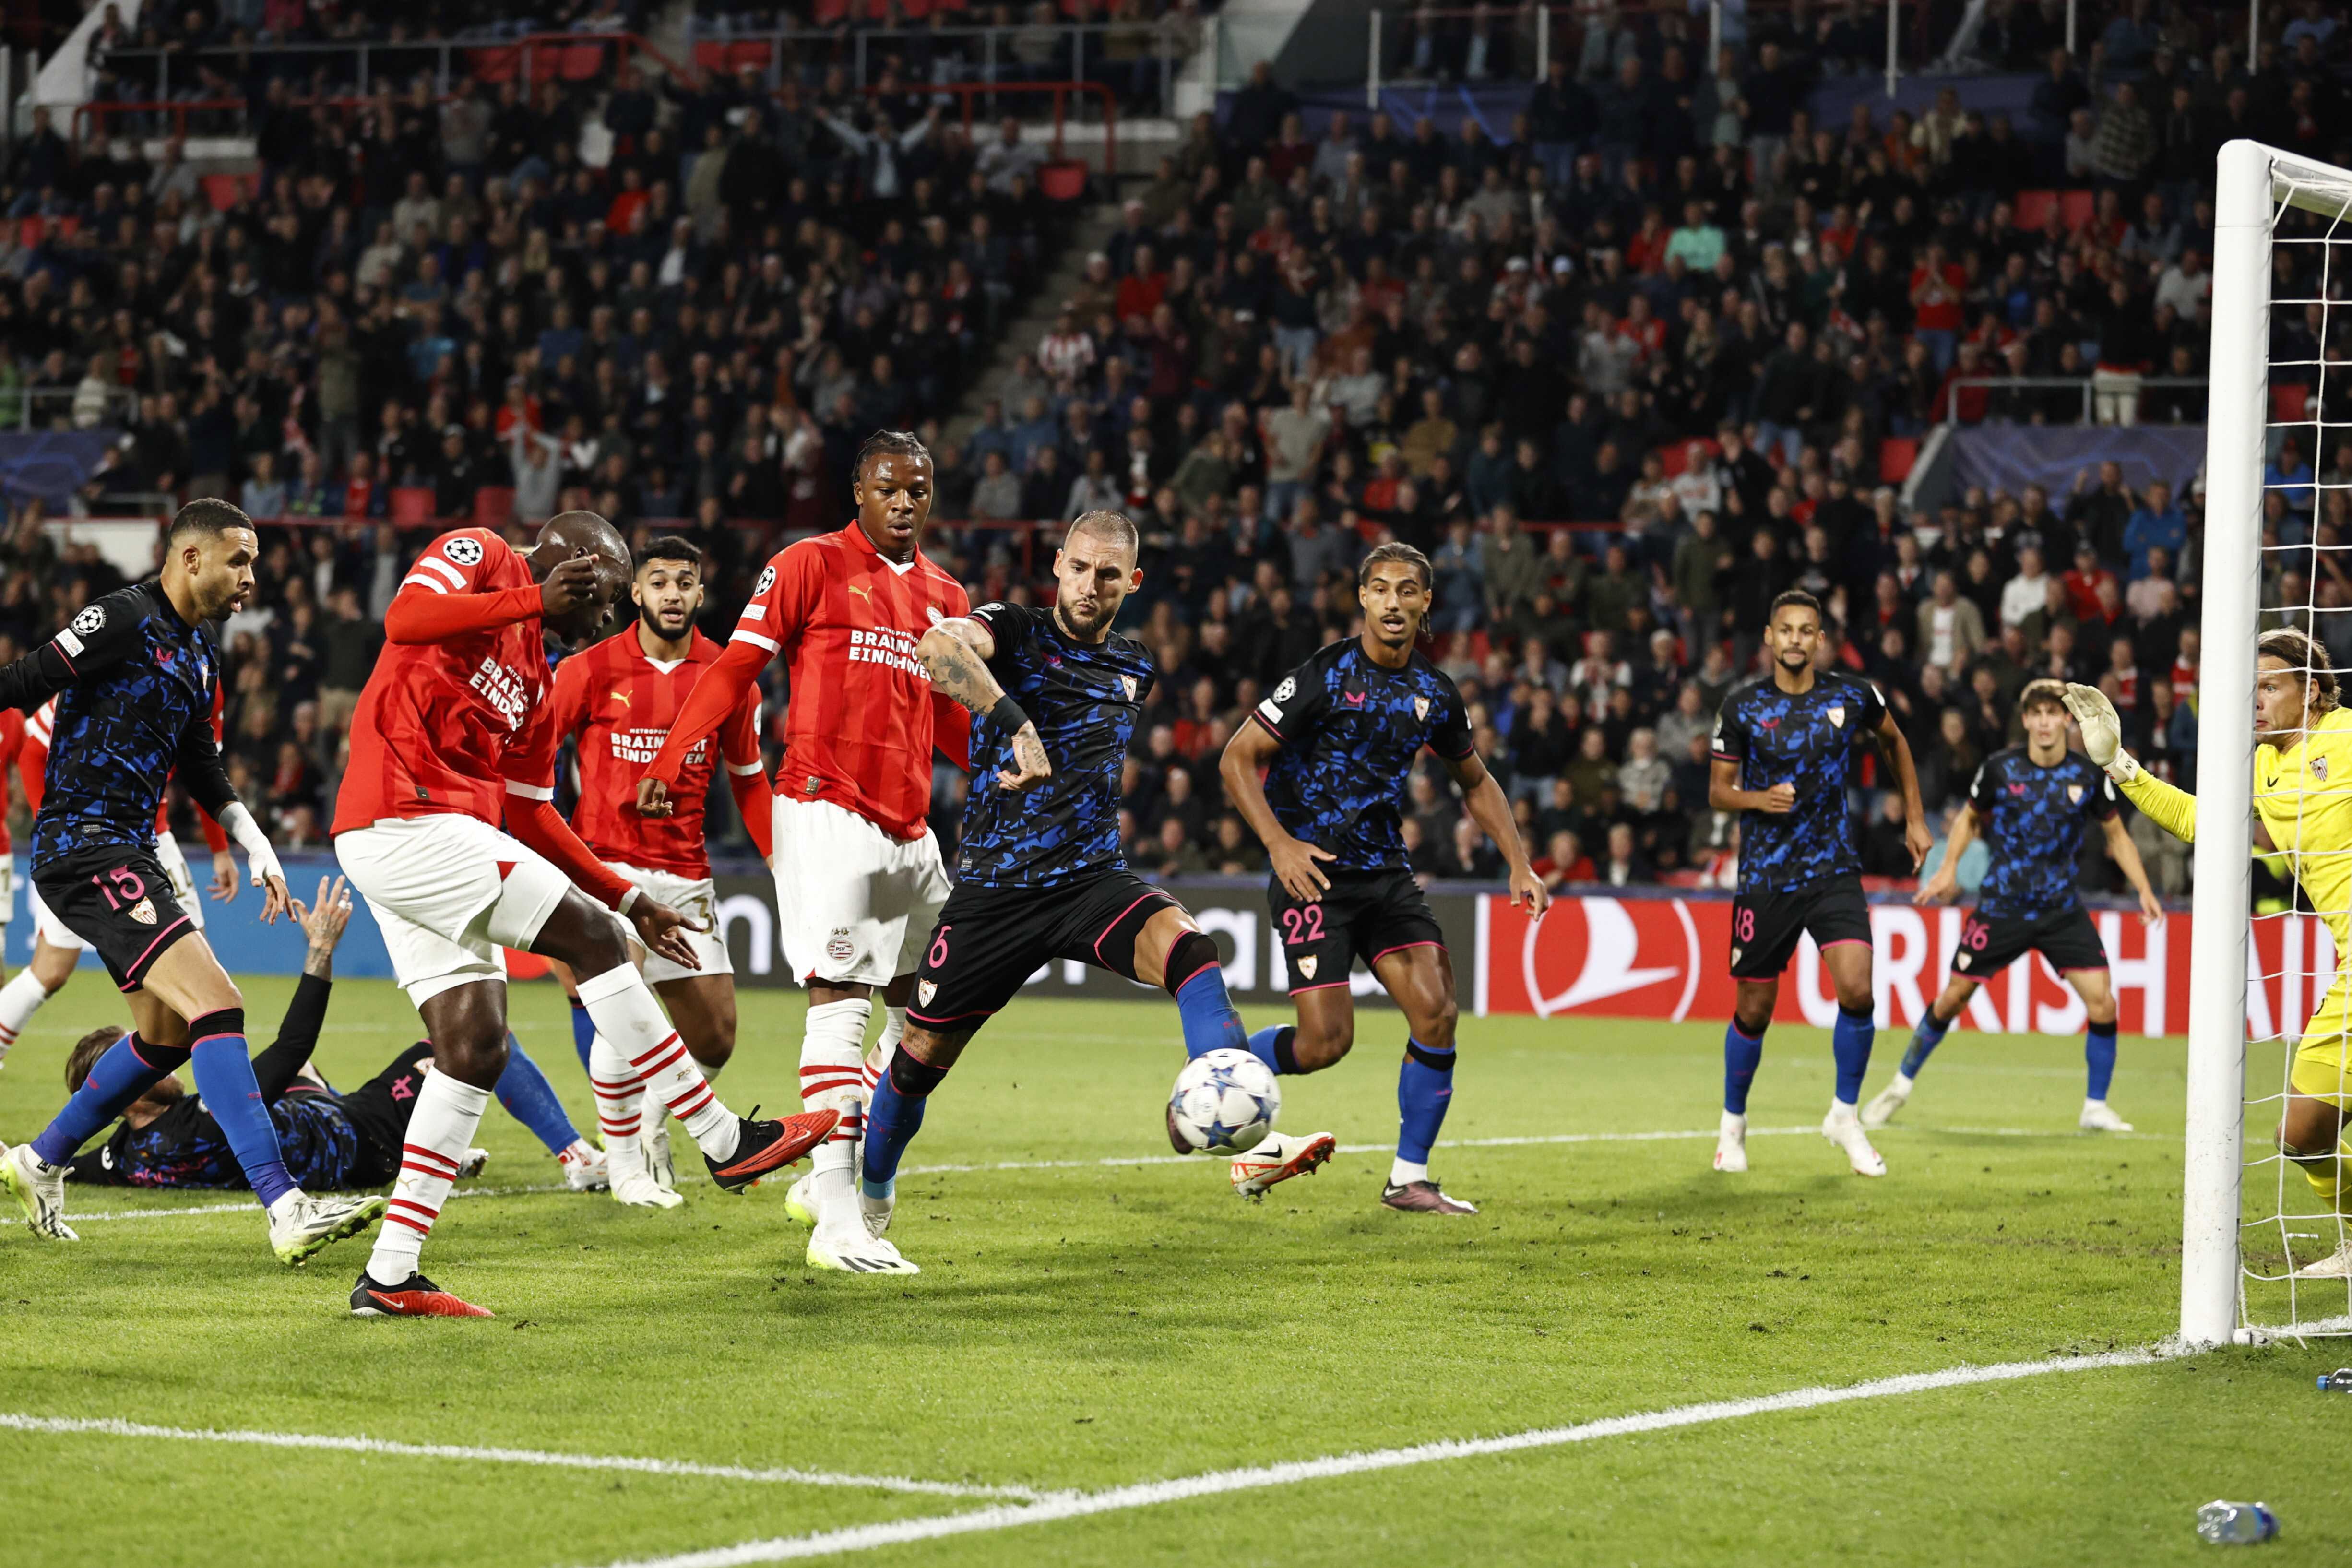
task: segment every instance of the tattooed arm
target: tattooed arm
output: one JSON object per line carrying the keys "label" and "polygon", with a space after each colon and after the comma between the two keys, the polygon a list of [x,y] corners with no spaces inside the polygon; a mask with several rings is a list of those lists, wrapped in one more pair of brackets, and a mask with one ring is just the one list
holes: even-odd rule
{"label": "tattooed arm", "polygon": [[936,689],[992,724],[1010,738],[1013,769],[997,771],[997,783],[1008,791],[1025,791],[1050,776],[1052,769],[1034,722],[1003,689],[986,664],[997,647],[992,632],[979,621],[962,617],[940,621],[926,632],[916,647]]}

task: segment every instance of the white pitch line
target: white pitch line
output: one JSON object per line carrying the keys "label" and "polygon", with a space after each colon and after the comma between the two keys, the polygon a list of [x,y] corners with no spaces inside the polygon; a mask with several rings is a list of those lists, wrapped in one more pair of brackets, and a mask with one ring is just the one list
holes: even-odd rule
{"label": "white pitch line", "polygon": [[1539,1449],[1889,1396],[2061,1373],[2154,1363],[2161,1353],[2137,1350],[1907,1374],[1843,1386],[1816,1386],[1748,1399],[1706,1403],[1487,1438],[1442,1441],[1404,1447],[1213,1472],[1088,1492],[1055,1493],[1020,1506],[996,1505],[962,1513],[881,1522],[649,1559],[625,1559],[608,1568],[722,1568],[821,1557],[1139,1509],[1199,1498],[1468,1458]]}
{"label": "white pitch line", "polygon": [[[1024,1161],[902,1166],[901,1175],[1119,1168],[1204,1163],[1200,1156],[1171,1153],[1102,1157],[1086,1160]],[[1475,1149],[1713,1140],[1718,1130],[1711,1129],[1508,1136],[1439,1141],[1440,1149]],[[63,1216],[71,1223],[154,1219],[249,1211],[257,1205],[250,1200],[176,1207],[70,1213]],[[2077,1138],[2076,1130],[1920,1126],[1913,1130],[1958,1135],[2015,1138]],[[453,1189],[453,1199],[571,1193],[572,1189],[562,1184]],[[1748,1129],[1748,1137],[1790,1136],[1819,1132],[1817,1125]],[[1339,1153],[1376,1153],[1391,1152],[1389,1143],[1339,1144]],[[2107,1133],[2100,1141],[2170,1141],[2170,1135],[2152,1133]],[[24,1225],[22,1219],[0,1218],[0,1227]],[[688,1175],[680,1184],[704,1180]]]}
{"label": "white pitch line", "polygon": [[450,1459],[598,1471],[619,1471],[740,1481],[867,1489],[960,1498],[1042,1500],[1050,1495],[1021,1487],[975,1485],[898,1477],[858,1475],[790,1468],[757,1468],[639,1457],[597,1455],[470,1446],[407,1443],[360,1436],[246,1430],[193,1429],[152,1426],[107,1418],[70,1418],[0,1412],[0,1429],[48,1434],[94,1434],[110,1436],[351,1452],[391,1457]]}

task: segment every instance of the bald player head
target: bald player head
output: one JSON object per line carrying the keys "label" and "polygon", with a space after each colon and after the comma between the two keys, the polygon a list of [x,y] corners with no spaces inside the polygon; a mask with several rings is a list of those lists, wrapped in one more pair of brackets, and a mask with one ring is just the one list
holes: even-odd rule
{"label": "bald player head", "polygon": [[628,586],[632,557],[625,541],[609,521],[593,511],[572,510],[555,515],[542,527],[537,545],[527,559],[533,577],[543,583],[564,563],[583,558],[593,563],[593,582],[580,584],[581,593],[559,609],[551,608],[542,619],[547,627],[570,641],[577,641],[596,632],[608,618],[613,605]]}

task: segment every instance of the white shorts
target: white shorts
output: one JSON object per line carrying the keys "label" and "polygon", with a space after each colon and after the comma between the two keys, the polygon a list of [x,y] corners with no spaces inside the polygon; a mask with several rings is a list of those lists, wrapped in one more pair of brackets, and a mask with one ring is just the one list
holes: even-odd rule
{"label": "white shorts", "polygon": [[195,929],[202,931],[205,923],[200,894],[188,862],[173,833],[168,830],[158,830],[155,845],[156,858],[166,871],[174,899],[189,917]]}
{"label": "white shorts", "polygon": [[[606,862],[610,868],[641,889],[643,894],[692,919],[706,928],[702,932],[683,931],[701,967],[690,970],[680,966],[648,948],[641,971],[649,985],[715,975],[732,975],[730,952],[719,931],[714,882],[709,878],[689,879],[671,872],[635,867],[621,862]],[[616,914],[630,942],[643,946],[635,927]]]}
{"label": "white shorts", "polygon": [[792,973],[804,982],[858,982],[879,987],[914,971],[950,889],[934,837],[927,830],[914,841],[900,840],[837,804],[777,795],[772,807],[773,858],[782,945]]}
{"label": "white shorts", "polygon": [[[13,917],[15,903],[14,892],[15,889],[13,856],[0,852],[0,928],[4,928]],[[30,886],[28,878],[28,893]]]}
{"label": "white shorts", "polygon": [[37,881],[28,877],[26,889],[27,909],[34,920],[37,941],[49,946],[77,952],[96,951],[90,944],[59,920],[48,908],[39,894]]}
{"label": "white shorts", "polygon": [[528,948],[572,885],[561,870],[515,838],[469,816],[438,814],[409,819],[383,819],[337,837],[334,852],[352,885],[362,894],[378,922],[399,984],[418,1006],[436,995],[466,984],[505,978],[504,947]]}

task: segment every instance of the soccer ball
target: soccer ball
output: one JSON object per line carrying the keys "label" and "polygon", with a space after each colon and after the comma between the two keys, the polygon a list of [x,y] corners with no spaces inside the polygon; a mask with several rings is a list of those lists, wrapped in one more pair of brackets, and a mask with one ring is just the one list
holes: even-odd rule
{"label": "soccer ball", "polygon": [[1169,1103],[1167,1122],[1171,1143],[1180,1152],[1242,1153],[1256,1146],[1272,1130],[1280,1107],[1280,1091],[1274,1074],[1251,1052],[1232,1048],[1213,1050],[1188,1062],[1177,1078]]}

